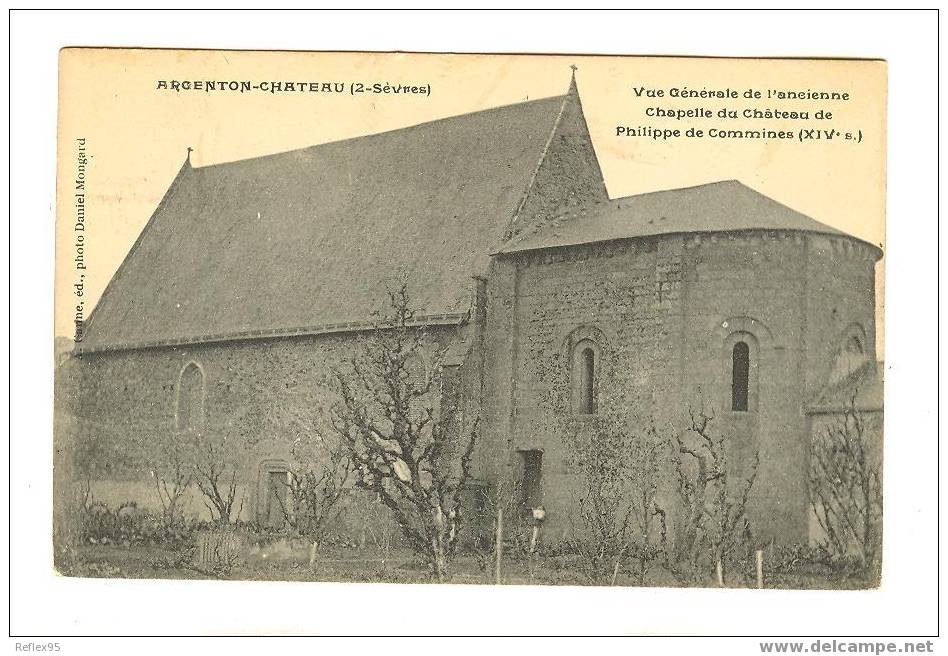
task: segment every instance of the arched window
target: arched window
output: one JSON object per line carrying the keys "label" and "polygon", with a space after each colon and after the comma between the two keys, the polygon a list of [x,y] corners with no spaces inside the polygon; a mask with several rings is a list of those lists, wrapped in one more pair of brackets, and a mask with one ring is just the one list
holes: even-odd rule
{"label": "arched window", "polygon": [[866,352],[866,334],[861,325],[853,322],[846,330],[840,338],[837,346],[833,355],[833,359],[829,374],[828,383],[833,384],[851,375],[862,368],[869,361],[871,356]]}
{"label": "arched window", "polygon": [[197,429],[203,425],[204,413],[204,374],[200,367],[194,362],[190,362],[182,370],[179,378],[176,419],[177,428],[183,431]]}
{"label": "arched window", "polygon": [[595,414],[595,372],[596,374],[595,352],[591,346],[587,346],[581,349],[580,355],[579,370],[580,375],[579,386],[579,414]]}
{"label": "arched window", "polygon": [[742,413],[757,413],[764,397],[761,396],[761,374],[768,360],[767,355],[773,347],[774,338],[768,327],[758,320],[751,317],[737,316],[727,318],[720,323],[718,334],[722,340],[720,354],[721,367],[714,397],[716,406],[729,412]]}
{"label": "arched window", "polygon": [[746,341],[739,341],[734,344],[732,351],[731,410],[735,411],[746,412],[749,408],[750,366],[750,349]]}
{"label": "arched window", "polygon": [[564,352],[564,360],[568,365],[567,375],[569,395],[569,407],[571,412],[577,415],[596,415],[603,405],[600,395],[609,377],[609,360],[607,343],[603,334],[598,328],[591,326],[580,326],[572,331],[566,338]]}

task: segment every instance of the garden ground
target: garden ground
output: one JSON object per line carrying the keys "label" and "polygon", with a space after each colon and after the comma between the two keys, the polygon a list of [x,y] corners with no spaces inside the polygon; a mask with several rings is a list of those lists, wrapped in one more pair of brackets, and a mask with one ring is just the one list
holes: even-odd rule
{"label": "garden ground", "polygon": [[[183,549],[161,546],[82,545],[60,553],[57,569],[64,576],[145,579],[186,579],[290,581],[417,583],[434,582],[427,566],[409,550],[393,549],[384,560],[376,549],[343,546],[321,548],[314,566],[310,568],[308,548],[280,540],[263,548],[254,545],[242,547],[228,566],[214,570],[194,564],[193,553]],[[576,557],[542,555],[532,559],[509,553],[502,561],[502,583],[520,585],[610,585],[611,581],[598,580],[586,575],[584,566]],[[764,587],[787,589],[864,589],[871,586],[864,577],[836,572],[816,563],[801,562],[785,563],[777,569],[764,568]],[[493,553],[463,553],[454,559],[448,584],[494,584]],[[715,579],[681,581],[658,566],[653,566],[645,585],[667,587],[716,587]],[[748,573],[730,577],[729,587],[756,587],[756,582]],[[636,584],[630,572],[623,569],[616,578],[616,585],[630,586]]]}

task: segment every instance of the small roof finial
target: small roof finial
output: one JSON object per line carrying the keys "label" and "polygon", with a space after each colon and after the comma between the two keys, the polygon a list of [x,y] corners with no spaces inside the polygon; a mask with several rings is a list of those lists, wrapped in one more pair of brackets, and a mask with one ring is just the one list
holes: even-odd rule
{"label": "small roof finial", "polygon": [[187,150],[186,162],[190,163],[190,159],[191,153],[194,149],[188,145]]}
{"label": "small roof finial", "polygon": [[576,72],[579,68],[574,64],[570,64],[571,74],[571,79],[570,83],[569,92],[573,93],[577,93],[576,78]]}

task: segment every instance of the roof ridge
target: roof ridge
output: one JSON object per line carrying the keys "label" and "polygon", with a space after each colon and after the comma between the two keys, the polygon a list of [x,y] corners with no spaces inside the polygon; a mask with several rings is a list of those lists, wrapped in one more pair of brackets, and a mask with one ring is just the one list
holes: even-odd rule
{"label": "roof ridge", "polygon": [[326,146],[339,144],[423,128],[439,123],[508,109],[516,107],[521,107],[545,101],[564,100],[569,94],[556,95],[477,110],[460,114],[455,114],[396,128],[313,144],[296,148],[239,159],[192,167],[196,171],[201,171],[262,160],[269,158],[292,154]]}
{"label": "roof ridge", "polygon": [[732,183],[739,185],[757,193],[756,190],[737,179],[731,178],[696,184],[679,187],[647,191],[614,198],[609,198],[609,202],[614,202],[651,195],[672,192],[682,191]]}
{"label": "roof ridge", "polygon": [[[736,179],[727,179],[685,187],[657,190],[610,199],[603,206],[587,205],[571,210],[573,216],[588,209],[584,235],[571,228],[576,222],[559,222],[540,226],[536,232],[520,235],[503,243],[494,254],[594,243],[617,240],[675,234],[747,232],[759,230],[821,234],[846,238],[868,246],[880,258],[883,252],[879,246],[805,214]],[[706,207],[699,211],[693,205],[710,198],[718,216],[705,215]],[[735,218],[736,206],[747,206],[755,213],[741,219]],[[663,205],[673,214],[664,214]],[[565,234],[557,231],[563,225]]]}
{"label": "roof ridge", "polygon": [[755,194],[775,204],[788,211],[792,212],[824,227],[847,236],[865,241],[850,234],[846,233],[835,227],[806,214],[744,183],[740,179],[732,178],[700,184],[641,193],[619,198],[609,200],[617,202],[624,200],[655,194],[686,191],[694,189],[723,185],[735,185]]}
{"label": "roof ridge", "polygon": [[567,94],[561,97],[562,99],[552,126],[526,187],[523,191],[519,202],[512,215],[508,218],[504,235],[510,234],[522,210],[525,205],[536,182],[536,178],[548,155],[550,147],[555,137],[568,101],[575,88],[575,77],[573,77],[570,88]]}

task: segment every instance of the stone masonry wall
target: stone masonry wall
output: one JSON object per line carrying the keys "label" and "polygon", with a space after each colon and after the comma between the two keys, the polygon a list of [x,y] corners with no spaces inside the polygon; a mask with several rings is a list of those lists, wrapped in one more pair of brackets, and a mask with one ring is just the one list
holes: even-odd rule
{"label": "stone masonry wall", "polygon": [[[496,258],[488,284],[485,427],[493,456],[485,461],[499,479],[517,480],[520,450],[543,450],[543,502],[547,512],[548,534],[564,535],[569,528],[568,513],[576,504],[577,485],[566,463],[562,438],[556,434],[556,413],[572,411],[560,401],[568,394],[571,335],[592,334],[602,347],[597,396],[635,416],[682,425],[689,408],[714,410],[714,428],[729,435],[731,477],[746,477],[756,451],[761,459],[749,512],[759,540],[805,541],[808,530],[806,482],[807,427],[803,409],[807,396],[825,382],[825,370],[813,363],[830,357],[826,337],[851,322],[872,317],[871,266],[841,264],[829,273],[825,264],[807,265],[809,234],[757,232],[730,235],[687,235],[555,249]],[[730,411],[731,345],[738,338],[752,343],[752,404],[749,412]],[[828,304],[837,311],[837,323],[827,322],[821,309]]]}
{"label": "stone masonry wall", "polygon": [[[776,537],[786,541],[800,541],[805,535],[805,425],[802,408],[805,397],[801,367],[805,324],[805,296],[807,272],[801,265],[805,239],[801,234],[759,234],[694,237],[688,240],[686,260],[687,318],[682,338],[684,367],[682,373],[683,399],[686,404],[700,403],[700,398],[713,407],[718,427],[733,439],[730,475],[746,480],[750,473],[748,466],[757,451],[760,461],[749,510],[753,526],[761,542]],[[750,412],[731,411],[731,343],[727,339],[734,334],[750,335],[751,359],[756,365],[756,386],[752,380]]]}
{"label": "stone masonry wall", "polygon": [[485,411],[490,433],[503,457],[497,463],[514,482],[519,476],[519,450],[543,450],[543,504],[547,511],[547,533],[553,539],[563,538],[570,526],[568,513],[576,502],[577,491],[554,415],[570,411],[566,401],[571,358],[570,340],[589,331],[602,349],[599,397],[606,403],[618,404],[642,416],[653,416],[657,400],[677,397],[677,335],[681,316],[680,295],[681,240],[653,240],[638,243],[563,249],[496,261],[490,284],[493,293],[488,304],[487,386],[492,392]]}
{"label": "stone masonry wall", "polygon": [[865,334],[864,345],[867,359],[873,363],[876,359],[875,296],[875,270],[877,254],[866,245],[848,239],[823,236],[809,237],[806,259],[808,271],[807,304],[807,322],[806,383],[810,398],[826,383],[834,362],[843,346],[849,328],[856,324]]}
{"label": "stone masonry wall", "polygon": [[[474,474],[497,496],[514,498],[524,450],[542,450],[542,501],[548,512],[548,535],[554,539],[566,535],[578,492],[557,427],[559,415],[568,411],[572,343],[588,337],[598,343],[597,397],[636,418],[681,426],[689,408],[714,409],[716,428],[730,435],[732,476],[745,476],[754,452],[760,453],[760,468],[752,497],[751,518],[760,540],[803,541],[808,533],[806,470],[808,431],[803,406],[826,382],[843,337],[854,322],[865,331],[868,357],[874,357],[874,251],[852,240],[794,233],[755,232],[736,235],[678,235],[580,246],[494,257],[487,279],[479,283],[478,304],[470,325],[433,330],[462,374],[460,388],[469,408],[484,394]],[[67,362],[57,377],[57,418],[72,436],[100,436],[113,453],[99,464],[100,493],[113,502],[155,500],[147,460],[148,446],[156,448],[174,429],[178,378],[187,362],[197,362],[204,372],[205,421],[239,442],[244,519],[258,515],[260,462],[288,458],[290,444],[313,409],[326,404],[319,387],[330,366],[352,353],[353,333],[200,345],[84,355]],[[751,412],[730,411],[730,336],[738,334],[753,344]],[[145,463],[119,452],[122,443],[145,445]],[[60,383],[67,378],[75,382],[68,395]],[[204,508],[195,498],[189,506],[198,513]],[[662,492],[673,505],[673,488]]]}
{"label": "stone masonry wall", "polygon": [[[311,440],[313,426],[326,430],[318,411],[331,401],[324,387],[331,366],[340,364],[357,346],[355,334],[338,334],[87,354],[71,360],[60,378],[56,409],[63,418],[59,449],[72,448],[76,441],[99,439],[103,447],[93,464],[96,497],[114,506],[124,501],[135,501],[142,507],[158,507],[151,462],[160,454],[161,440],[171,439],[176,425],[177,388],[182,370],[190,361],[199,365],[204,375],[204,426],[231,441],[239,464],[239,503],[243,505],[242,519],[257,517],[261,495],[260,468],[265,461],[291,461],[291,446],[295,440]],[[470,327],[434,327],[428,333],[441,344],[450,344],[465,376],[475,368],[464,347]],[[208,514],[195,490],[186,506],[198,517]],[[61,384],[68,376],[74,384]],[[64,439],[73,443],[63,446]]]}

